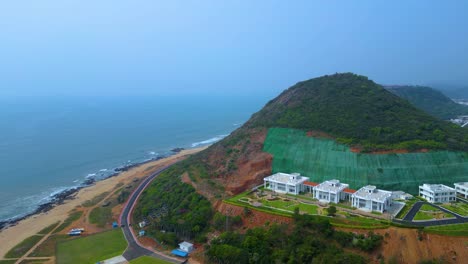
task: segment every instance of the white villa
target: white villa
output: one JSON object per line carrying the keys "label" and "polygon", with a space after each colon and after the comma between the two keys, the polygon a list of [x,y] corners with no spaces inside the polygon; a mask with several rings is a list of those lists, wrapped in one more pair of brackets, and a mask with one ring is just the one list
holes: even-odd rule
{"label": "white villa", "polygon": [[297,195],[305,190],[304,182],[309,180],[309,178],[302,176],[298,173],[286,174],[288,173],[277,173],[270,176],[264,178],[264,187],[273,191],[281,193],[289,193]]}
{"label": "white villa", "polygon": [[468,182],[462,182],[458,183],[455,183],[455,189],[457,194],[463,196],[465,199],[468,198]]}
{"label": "white villa", "polygon": [[413,198],[413,195],[412,195],[408,193],[406,193],[402,191],[393,191],[392,194],[392,199],[409,200]]}
{"label": "white villa", "polygon": [[352,206],[362,210],[369,211],[376,211],[382,213],[387,210],[387,208],[391,206],[393,201],[392,198],[392,192],[384,190],[377,189],[376,186],[368,185],[361,188],[353,194],[352,194],[351,198]]}
{"label": "white villa", "polygon": [[455,189],[442,184],[424,184],[419,186],[419,196],[420,196],[425,199],[429,202],[434,203],[438,203],[451,202],[456,200],[456,193]]}
{"label": "white villa", "polygon": [[334,180],[329,180],[321,183],[314,187],[313,188],[313,197],[322,201],[337,203],[341,200],[349,200],[349,194],[343,191],[350,186],[348,184],[342,183],[338,180],[332,179]]}

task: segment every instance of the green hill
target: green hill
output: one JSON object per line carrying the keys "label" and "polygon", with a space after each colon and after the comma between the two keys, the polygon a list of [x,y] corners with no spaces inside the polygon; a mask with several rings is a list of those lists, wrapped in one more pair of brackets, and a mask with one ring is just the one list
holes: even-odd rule
{"label": "green hill", "polygon": [[468,115],[468,106],[458,104],[446,96],[441,92],[437,90],[433,89],[429,87],[417,86],[386,86],[385,88],[389,91],[409,101],[415,106],[436,117],[446,120],[453,118],[460,115]]}
{"label": "green hill", "polygon": [[[468,130],[433,117],[363,76],[346,73],[320,77],[299,83],[284,91],[253,116],[248,122],[224,139],[162,173],[142,194],[133,214],[135,223],[148,216],[159,218],[148,234],[170,246],[176,246],[178,238],[191,239],[197,242],[205,241],[204,233],[209,229],[209,223],[213,214],[210,205],[219,206],[219,201],[230,196],[262,183],[264,177],[278,171],[291,172],[300,172],[314,180],[340,179],[356,188],[369,183],[382,188],[407,190],[414,193],[420,183],[451,183],[461,180],[467,180],[468,170]],[[371,154],[377,151],[391,154]],[[397,154],[406,151],[414,153]]]}
{"label": "green hill", "polygon": [[419,148],[464,150],[468,150],[468,133],[452,124],[437,119],[414,107],[407,101],[402,99],[365,77],[349,73],[321,77],[298,83],[285,91],[266,105],[262,110],[255,114],[245,127],[281,127],[324,132],[341,142],[350,145],[362,145],[368,150],[396,149],[407,148],[414,150]]}

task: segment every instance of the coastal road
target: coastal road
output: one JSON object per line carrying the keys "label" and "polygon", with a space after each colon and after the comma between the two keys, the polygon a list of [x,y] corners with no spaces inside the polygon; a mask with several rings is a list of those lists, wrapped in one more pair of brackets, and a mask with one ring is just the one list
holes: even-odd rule
{"label": "coastal road", "polygon": [[164,171],[168,169],[171,165],[162,168],[153,173],[145,179],[142,182],[134,191],[130,196],[124,208],[120,217],[120,223],[123,227],[122,226],[122,230],[126,239],[128,243],[128,246],[123,255],[128,261],[132,260],[144,255],[153,257],[167,261],[173,263],[183,263],[185,260],[178,259],[159,253],[153,251],[147,248],[140,244],[131,229],[129,225],[131,222],[130,220],[133,209],[140,195],[143,191],[151,182],[154,179]]}

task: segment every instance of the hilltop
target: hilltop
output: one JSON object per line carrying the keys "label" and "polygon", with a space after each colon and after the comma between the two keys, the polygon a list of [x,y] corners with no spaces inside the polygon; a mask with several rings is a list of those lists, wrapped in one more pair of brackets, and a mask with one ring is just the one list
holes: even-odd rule
{"label": "hilltop", "polygon": [[391,92],[402,98],[407,100],[417,107],[432,115],[441,119],[447,120],[451,118],[454,118],[460,115],[468,115],[468,106],[463,105],[456,103],[451,99],[439,91],[429,87],[419,86],[385,86],[386,89]]}

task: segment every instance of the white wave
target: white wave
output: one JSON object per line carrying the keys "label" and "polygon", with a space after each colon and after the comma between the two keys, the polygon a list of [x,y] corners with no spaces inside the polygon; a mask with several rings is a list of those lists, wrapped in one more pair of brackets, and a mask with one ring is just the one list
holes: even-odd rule
{"label": "white wave", "polygon": [[75,183],[79,182],[78,178],[77,180],[72,181]]}
{"label": "white wave", "polygon": [[109,170],[107,169],[103,169],[99,170],[101,172],[105,172]]}
{"label": "white wave", "polygon": [[157,153],[153,151],[151,151],[150,150],[149,155],[157,155]]}
{"label": "white wave", "polygon": [[90,173],[92,174],[88,174],[86,177],[86,178],[90,178],[96,176],[96,173]]}
{"label": "white wave", "polygon": [[227,134],[225,135],[221,135],[211,138],[210,139],[198,142],[192,143],[191,147],[195,147],[203,145],[211,144],[216,142],[219,141],[229,135]]}
{"label": "white wave", "polygon": [[234,123],[233,126],[239,126],[241,124],[239,123]]}

